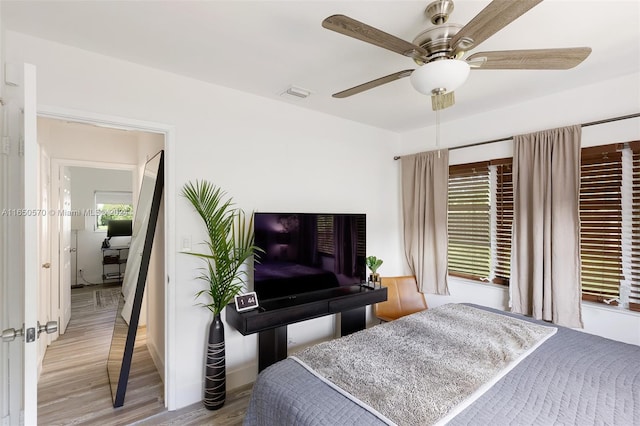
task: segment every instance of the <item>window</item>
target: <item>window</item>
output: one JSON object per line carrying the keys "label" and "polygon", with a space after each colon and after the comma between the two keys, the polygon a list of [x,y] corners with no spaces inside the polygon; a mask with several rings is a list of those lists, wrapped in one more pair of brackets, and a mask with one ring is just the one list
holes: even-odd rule
{"label": "window", "polygon": [[448,215],[449,227],[449,274],[484,281],[490,278],[494,283],[508,285],[510,276],[511,232],[513,217],[512,157],[492,161],[449,166],[449,211]]}
{"label": "window", "polygon": [[132,192],[103,191],[95,191],[95,215],[96,219],[95,230],[107,230],[108,220],[114,220],[133,219],[133,209]]}
{"label": "window", "polygon": [[623,278],[622,269],[622,153],[622,143],[581,149],[580,210],[580,220],[581,224],[580,237],[582,295],[583,300],[605,302],[616,305],[619,297],[620,280]]}
{"label": "window", "polygon": [[495,200],[494,241],[493,266],[492,270],[493,282],[497,284],[509,285],[510,279],[511,241],[513,218],[513,192],[512,169],[512,158],[491,161],[492,167],[492,171],[495,170]]}
{"label": "window", "polygon": [[490,201],[489,166],[487,162],[458,165],[449,167],[448,196],[448,274],[469,278],[487,280],[489,276],[491,247],[490,228]]}
{"label": "window", "polygon": [[[583,299],[613,305],[628,303],[629,309],[640,311],[640,140],[626,144],[619,143],[581,149],[580,223],[581,281]],[[475,163],[449,166],[449,274],[478,280],[491,279],[493,283],[509,285],[510,276],[511,239],[513,219],[513,182],[512,157],[484,163]]]}
{"label": "window", "polygon": [[632,152],[632,185],[631,218],[631,236],[629,244],[629,252],[630,264],[627,270],[626,282],[629,282],[629,309],[636,311],[640,311],[640,141],[634,141],[629,144]]}

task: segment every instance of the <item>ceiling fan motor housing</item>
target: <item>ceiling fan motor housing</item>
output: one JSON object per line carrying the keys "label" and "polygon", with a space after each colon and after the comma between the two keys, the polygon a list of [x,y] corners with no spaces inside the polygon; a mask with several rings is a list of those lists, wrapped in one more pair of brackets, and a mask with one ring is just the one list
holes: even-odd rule
{"label": "ceiling fan motor housing", "polygon": [[415,58],[415,62],[421,65],[436,59],[455,58],[450,42],[451,38],[463,27],[460,24],[452,24],[440,25],[429,28],[423,31],[415,37],[412,43],[421,47],[428,52],[424,60]]}
{"label": "ceiling fan motor housing", "polygon": [[450,15],[453,11],[454,5],[452,0],[439,0],[433,2],[429,4],[425,10],[425,13],[430,20],[434,25],[438,25],[446,23]]}

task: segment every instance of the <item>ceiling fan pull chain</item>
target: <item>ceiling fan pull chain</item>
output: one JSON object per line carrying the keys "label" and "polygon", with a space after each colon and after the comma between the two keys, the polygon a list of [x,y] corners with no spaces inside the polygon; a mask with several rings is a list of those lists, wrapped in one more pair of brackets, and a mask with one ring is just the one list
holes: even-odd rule
{"label": "ceiling fan pull chain", "polygon": [[440,111],[439,109],[435,111],[436,115],[436,147],[438,151],[438,157],[439,159],[441,154],[440,151]]}

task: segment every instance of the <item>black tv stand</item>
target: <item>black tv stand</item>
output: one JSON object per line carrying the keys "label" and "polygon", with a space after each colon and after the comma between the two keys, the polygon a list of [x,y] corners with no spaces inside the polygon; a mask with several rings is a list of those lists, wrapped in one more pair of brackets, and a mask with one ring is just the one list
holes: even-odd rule
{"label": "black tv stand", "polygon": [[233,304],[228,305],[226,311],[226,321],[244,335],[259,333],[259,347],[258,362],[260,371],[272,364],[287,357],[287,325],[332,314],[341,313],[341,336],[347,335],[365,328],[366,324],[366,306],[387,300],[387,287],[371,287],[363,285],[353,285],[322,290],[262,301],[259,309],[245,312],[237,312]]}

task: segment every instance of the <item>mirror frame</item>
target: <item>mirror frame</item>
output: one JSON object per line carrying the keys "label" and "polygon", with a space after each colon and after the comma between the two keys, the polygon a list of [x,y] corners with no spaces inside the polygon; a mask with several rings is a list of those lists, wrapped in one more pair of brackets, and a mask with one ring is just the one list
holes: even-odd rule
{"label": "mirror frame", "polygon": [[[111,374],[107,371],[112,395],[113,406],[117,408],[123,406],[132,360],[145,286],[159,211],[164,185],[164,151],[162,150],[147,161],[146,170],[150,162],[160,155],[159,161],[148,220],[142,255],[131,312],[125,345],[115,393],[113,383],[111,383]],[[121,302],[118,308],[114,325],[114,333],[109,354],[110,360],[114,349],[113,340],[116,336],[119,320],[125,321],[121,317]],[[107,365],[107,370],[109,370],[109,359]],[[143,188],[141,184],[141,193]],[[139,236],[131,236],[134,238]],[[144,182],[144,175],[142,181]]]}

